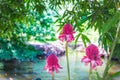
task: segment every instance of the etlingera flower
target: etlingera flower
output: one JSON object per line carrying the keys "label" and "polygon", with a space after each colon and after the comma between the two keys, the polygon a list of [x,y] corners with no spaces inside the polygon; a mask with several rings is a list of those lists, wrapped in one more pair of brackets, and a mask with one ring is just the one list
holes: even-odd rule
{"label": "etlingera flower", "polygon": [[50,54],[47,58],[45,67],[43,68],[46,70],[51,74],[52,74],[52,72],[56,71],[56,73],[60,72],[58,70],[59,67],[60,69],[63,68],[59,65],[57,56],[54,55],[56,54]]}
{"label": "etlingera flower", "polygon": [[64,41],[70,42],[74,40],[75,39],[73,35],[73,33],[75,33],[71,24],[68,23],[64,25],[63,28],[62,32],[59,37],[60,40],[62,41],[66,40]]}
{"label": "etlingera flower", "polygon": [[89,62],[90,64],[90,69],[96,69],[97,66],[102,66],[103,63],[101,59],[100,58],[101,55],[99,53],[98,47],[93,44],[90,44],[86,49],[86,56],[83,57],[81,61],[83,62],[87,65]]}

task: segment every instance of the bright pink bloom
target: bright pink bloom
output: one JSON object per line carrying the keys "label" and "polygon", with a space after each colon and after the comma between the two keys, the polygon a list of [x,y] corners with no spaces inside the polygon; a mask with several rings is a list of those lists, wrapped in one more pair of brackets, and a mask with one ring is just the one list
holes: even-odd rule
{"label": "bright pink bloom", "polygon": [[98,47],[93,44],[90,44],[86,49],[86,56],[83,57],[81,61],[85,63],[87,65],[89,62],[90,64],[90,69],[96,69],[97,66],[101,66],[103,63],[101,59],[100,60],[100,56],[99,52]]}
{"label": "bright pink bloom", "polygon": [[70,42],[74,40],[73,32],[74,34],[75,32],[73,30],[72,25],[70,24],[65,24],[63,27],[62,33],[60,34],[59,38],[61,41],[65,41],[64,40],[68,42]]}
{"label": "bright pink bloom", "polygon": [[60,72],[58,70],[59,67],[61,70],[62,67],[58,64],[58,60],[57,56],[56,56],[53,54],[52,54],[47,57],[47,61],[45,66],[44,69],[46,69],[51,75],[53,71],[56,71],[56,73]]}

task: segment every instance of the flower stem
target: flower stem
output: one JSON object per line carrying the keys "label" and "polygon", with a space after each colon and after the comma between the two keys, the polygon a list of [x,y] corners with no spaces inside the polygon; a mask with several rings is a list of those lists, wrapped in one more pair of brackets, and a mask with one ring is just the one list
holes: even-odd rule
{"label": "flower stem", "polygon": [[54,80],[54,72],[52,72],[52,80]]}
{"label": "flower stem", "polygon": [[69,64],[68,51],[68,42],[66,42],[66,56],[67,64],[68,76],[68,80],[70,80],[70,73]]}
{"label": "flower stem", "polygon": [[[92,80],[92,71],[90,67],[89,72],[89,80]],[[90,63],[90,65],[91,65],[91,64]]]}
{"label": "flower stem", "polygon": [[112,46],[110,55],[105,68],[103,75],[103,79],[105,80],[105,76],[106,77],[110,66],[110,62],[115,48],[117,42],[119,38],[120,30],[120,21],[119,21],[117,29],[116,36],[113,42],[113,46]]}

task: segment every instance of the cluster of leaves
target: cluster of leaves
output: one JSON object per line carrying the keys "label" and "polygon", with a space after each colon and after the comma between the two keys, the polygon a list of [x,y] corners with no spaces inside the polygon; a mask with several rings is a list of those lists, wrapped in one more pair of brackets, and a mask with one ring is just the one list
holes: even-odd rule
{"label": "cluster of leaves", "polygon": [[[119,0],[79,0],[45,0],[47,1],[39,0],[33,0],[35,1],[27,0],[14,0],[16,1],[10,0],[1,0],[0,3],[0,20],[1,24],[0,25],[1,27],[0,32],[0,36],[2,37],[11,36],[11,32],[16,28],[14,25],[15,21],[17,23],[21,22],[26,24],[30,21],[29,27],[30,26],[27,32],[30,35],[26,36],[29,38],[32,34],[33,37],[35,35],[37,36],[37,33],[34,32],[32,33],[29,31],[34,31],[34,29],[30,27],[37,26],[39,25],[35,23],[33,19],[31,22],[29,19],[29,18],[31,19],[35,18],[30,14],[33,14],[33,12],[39,12],[40,14],[44,11],[42,10],[46,10],[46,7],[50,7],[52,9],[56,10],[56,12],[58,12],[58,14],[56,17],[58,18],[56,22],[60,24],[57,25],[60,26],[59,30],[61,30],[62,26],[66,23],[71,23],[74,27],[74,28],[78,33],[76,37],[76,41],[74,42],[77,42],[79,38],[83,38],[82,39],[85,45],[85,47],[87,42],[91,43],[88,37],[87,36],[86,31],[91,28],[94,28],[94,30],[98,30],[99,34],[100,34],[99,41],[106,50],[107,52],[107,48],[111,46],[116,33],[117,24],[119,21],[119,17],[120,13],[117,9],[119,8]],[[40,35],[43,37],[39,38],[39,36],[35,38],[33,39],[40,40],[45,41],[49,39],[46,39],[44,40],[44,36],[50,33],[51,32],[46,32],[48,33],[44,35]],[[59,10],[62,10],[63,14],[59,14]],[[34,20],[39,20],[41,18],[37,17],[36,17],[37,19]],[[37,32],[38,30],[39,32],[40,27],[37,27]],[[46,24],[47,22],[46,20],[42,22],[46,22],[42,24]],[[34,13],[34,15],[39,15],[38,13]],[[47,31],[41,29],[43,32],[43,33]],[[46,29],[50,27],[46,27],[42,29]],[[18,30],[22,27],[19,27]],[[51,35],[55,36],[52,34],[51,34]],[[25,31],[24,29],[23,31]],[[114,33],[113,31],[114,29]],[[49,5],[46,5],[47,4]]]}
{"label": "cluster of leaves", "polygon": [[15,35],[13,39],[12,41],[11,41],[4,39],[0,38],[0,60],[6,60],[17,59],[22,61],[25,60],[33,60],[37,57],[35,56],[41,52],[37,50],[32,46],[30,45],[27,45],[20,40],[18,42],[18,39],[15,39],[14,38],[15,38]]}
{"label": "cluster of leaves", "polygon": [[[77,42],[80,37],[83,40],[85,47],[88,42],[90,43],[91,42],[87,35],[89,34],[85,33],[90,29],[93,29],[98,31],[100,36],[99,37],[99,43],[103,46],[106,51],[113,46],[113,41],[114,41],[118,26],[118,24],[120,21],[120,1],[118,0],[0,0],[0,28],[0,59],[3,60],[3,59],[8,60],[13,58],[22,59],[20,60],[27,59],[33,59],[38,52],[31,46],[26,45],[25,42],[26,42],[32,39],[33,40],[45,41],[50,40],[55,40],[55,36],[54,29],[51,25],[52,21],[49,17],[45,18],[46,15],[42,15],[43,11],[46,10],[46,6],[47,8],[49,7],[57,12],[59,13],[55,17],[59,18],[56,20],[57,26],[60,26],[59,31],[61,30],[63,25],[66,23],[71,23],[74,27],[75,30],[77,34],[75,42]],[[119,57],[120,55],[120,54],[118,54],[120,46],[120,36],[117,37],[119,37],[114,52],[113,57]],[[62,10],[62,14],[57,11]],[[109,65],[108,67],[107,71],[109,69]]]}
{"label": "cluster of leaves", "polygon": [[19,34],[23,33],[21,34],[26,35],[23,37],[28,37],[26,38],[30,41],[31,40],[36,40],[45,42],[46,41],[51,41],[56,40],[55,33],[55,29],[52,27],[53,21],[51,17],[51,14],[45,14],[47,15],[42,14],[40,15],[36,12],[31,13],[31,15],[35,17],[32,19],[31,18],[31,17],[27,19],[29,20],[28,24],[23,23],[15,24],[20,27],[21,31],[19,31]]}
{"label": "cluster of leaves", "polygon": [[35,50],[35,48],[29,45],[26,45],[25,43],[32,40],[45,41],[52,40],[52,41],[56,39],[55,37],[55,33],[54,29],[51,24],[53,23],[51,16],[51,14],[47,13],[42,14],[45,9],[47,12],[46,7],[44,1],[40,0],[33,0],[35,1],[29,0],[0,0],[0,28],[1,26],[0,31],[0,60],[9,60],[15,58],[21,60],[27,60],[25,59],[33,60],[36,55],[39,54],[43,54],[43,51],[39,51]]}
{"label": "cluster of leaves", "polygon": [[[60,3],[56,5],[58,5],[61,10],[62,8],[64,12],[62,16],[61,17],[61,13],[58,17],[57,15],[58,19],[56,22],[59,22],[59,25],[57,26],[62,26],[59,29],[60,31],[62,27],[65,23],[71,23],[74,27],[74,28],[78,33],[78,35],[76,37],[76,43],[78,39],[78,38],[82,38],[83,41],[86,46],[87,41],[88,42],[90,43],[90,41],[86,34],[85,33],[88,29],[93,28],[94,28],[95,31],[98,30],[100,36],[99,39],[100,44],[102,44],[102,45],[105,49],[105,50],[112,45],[111,42],[112,44],[114,37],[115,39],[116,30],[118,25],[117,25],[120,19],[120,12],[116,9],[119,7],[117,7],[119,3],[119,0],[88,0],[78,1],[80,0],[71,0],[69,1],[65,1],[67,2],[61,1],[55,1],[52,3]],[[62,3],[62,7],[61,5]]]}
{"label": "cluster of leaves", "polygon": [[101,75],[100,77],[99,72],[95,71],[96,72],[92,72],[94,73],[92,77],[94,80],[114,80],[114,78],[119,76],[120,74],[120,72],[119,71],[113,74],[109,75],[106,76],[105,79],[101,78]]}
{"label": "cluster of leaves", "polygon": [[120,61],[120,50],[119,52],[120,47],[120,43],[117,43],[115,47],[114,54],[113,55],[113,59],[118,60],[119,63]]}
{"label": "cluster of leaves", "polygon": [[32,9],[32,11],[36,11],[40,13],[44,12],[42,11],[45,10],[44,2],[41,1],[43,0],[33,0],[35,1],[29,0],[0,0],[0,24],[1,22],[0,27],[1,27],[0,30],[0,37],[7,37],[11,36],[11,31],[12,33],[15,28],[14,23],[15,22],[22,22],[27,19],[25,18],[29,16],[29,13]]}
{"label": "cluster of leaves", "polygon": [[[89,38],[84,34],[90,29],[94,29],[94,31],[98,31],[99,35],[99,40],[98,40],[100,45],[101,45],[107,52],[109,47],[111,53],[113,54],[112,57],[115,57],[120,55],[118,52],[120,51],[116,48],[120,48],[120,46],[117,45],[119,45],[120,35],[117,36],[117,39],[116,37],[116,33],[120,34],[118,31],[117,33],[117,29],[119,29],[120,25],[119,26],[120,18],[120,1],[118,0],[71,0],[69,1],[59,0],[57,1],[53,1],[53,4],[57,3],[55,4],[59,7],[56,7],[62,9],[64,11],[62,17],[61,14],[58,16],[57,15],[58,19],[56,22],[60,23],[57,25],[60,26],[59,31],[65,23],[71,23],[74,27],[74,28],[78,34],[76,37],[76,43],[78,39],[78,38],[82,38],[82,40],[83,40],[85,47],[87,42],[91,43],[90,42]],[[106,72],[108,72],[111,66],[110,67],[108,63],[108,65],[105,71]],[[109,80],[107,79],[111,77],[106,77],[109,75],[106,75],[104,79]],[[57,8],[53,6],[52,6],[52,8]],[[115,44],[116,45],[115,49],[114,49]],[[100,78],[99,80],[104,80]],[[118,59],[120,60],[119,56]],[[113,49],[115,50],[113,51],[112,51]],[[104,73],[107,74],[109,74],[108,73]],[[115,41],[116,40],[116,43]],[[116,54],[117,53],[119,54]]]}
{"label": "cluster of leaves", "polygon": [[[115,38],[116,33],[118,26],[119,21],[120,23],[120,14],[119,7],[120,9],[120,4],[119,0],[82,0],[84,1],[74,0],[67,1],[61,0],[62,1],[57,0],[59,1],[53,1],[52,5],[50,7],[54,8],[61,9],[64,11],[62,15],[58,13],[58,16],[55,16],[58,18],[56,22],[60,23],[57,25],[60,26],[59,30],[57,31],[61,30],[62,26],[66,23],[71,23],[74,27],[74,28],[78,34],[77,34],[75,42],[77,42],[80,37],[84,43],[85,47],[86,45],[86,44],[91,42],[89,38],[87,33],[86,32],[90,30],[88,29],[94,29],[94,31],[98,31],[99,35],[99,40],[98,40],[100,45],[108,52],[108,49],[111,49],[113,45],[113,41]],[[117,50],[115,47],[114,53],[116,53],[116,50]],[[118,40],[116,44],[120,44]],[[114,54],[113,56],[114,58],[116,54]],[[117,56],[120,56],[120,54],[117,54]],[[119,60],[120,62],[120,58],[118,58]],[[119,50],[117,51],[118,53],[119,51]],[[119,39],[120,41],[120,38],[118,38]],[[55,4],[56,2],[56,6]],[[55,6],[52,6],[53,5]]]}

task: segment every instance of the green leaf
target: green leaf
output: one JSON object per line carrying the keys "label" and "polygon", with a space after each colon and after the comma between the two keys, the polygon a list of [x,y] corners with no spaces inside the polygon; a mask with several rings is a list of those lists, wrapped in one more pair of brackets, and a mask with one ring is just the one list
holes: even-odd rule
{"label": "green leaf", "polygon": [[97,71],[96,70],[97,80],[101,80],[102,79]]}
{"label": "green leaf", "polygon": [[108,20],[103,26],[102,32],[103,34],[107,32],[113,27],[115,27],[118,21],[119,19],[120,21],[120,12],[117,12],[112,18],[108,19]]}
{"label": "green leaf", "polygon": [[112,33],[106,33],[106,38],[113,42],[113,40],[114,40],[112,35],[110,34]]}
{"label": "green leaf", "polygon": [[82,40],[83,42],[85,47],[86,47],[86,43],[89,42],[90,43],[91,42],[87,36],[83,34],[80,36],[82,36]]}
{"label": "green leaf", "polygon": [[90,43],[91,41],[90,40],[86,35],[82,34],[83,38],[88,42]]}
{"label": "green leaf", "polygon": [[78,23],[79,27],[80,26],[88,20],[89,20],[89,17],[85,16],[82,16],[82,18]]}
{"label": "green leaf", "polygon": [[77,43],[77,42],[81,34],[80,32],[76,37],[75,42],[76,45]]}
{"label": "green leaf", "polygon": [[59,28],[57,31],[57,32],[61,31],[61,30],[63,27],[63,25],[59,24],[61,25],[56,25],[60,27]]}
{"label": "green leaf", "polygon": [[117,72],[111,75],[111,77],[116,77],[120,76],[120,71]]}
{"label": "green leaf", "polygon": [[85,41],[84,37],[82,37],[82,41],[83,41],[85,48],[87,46]]}

